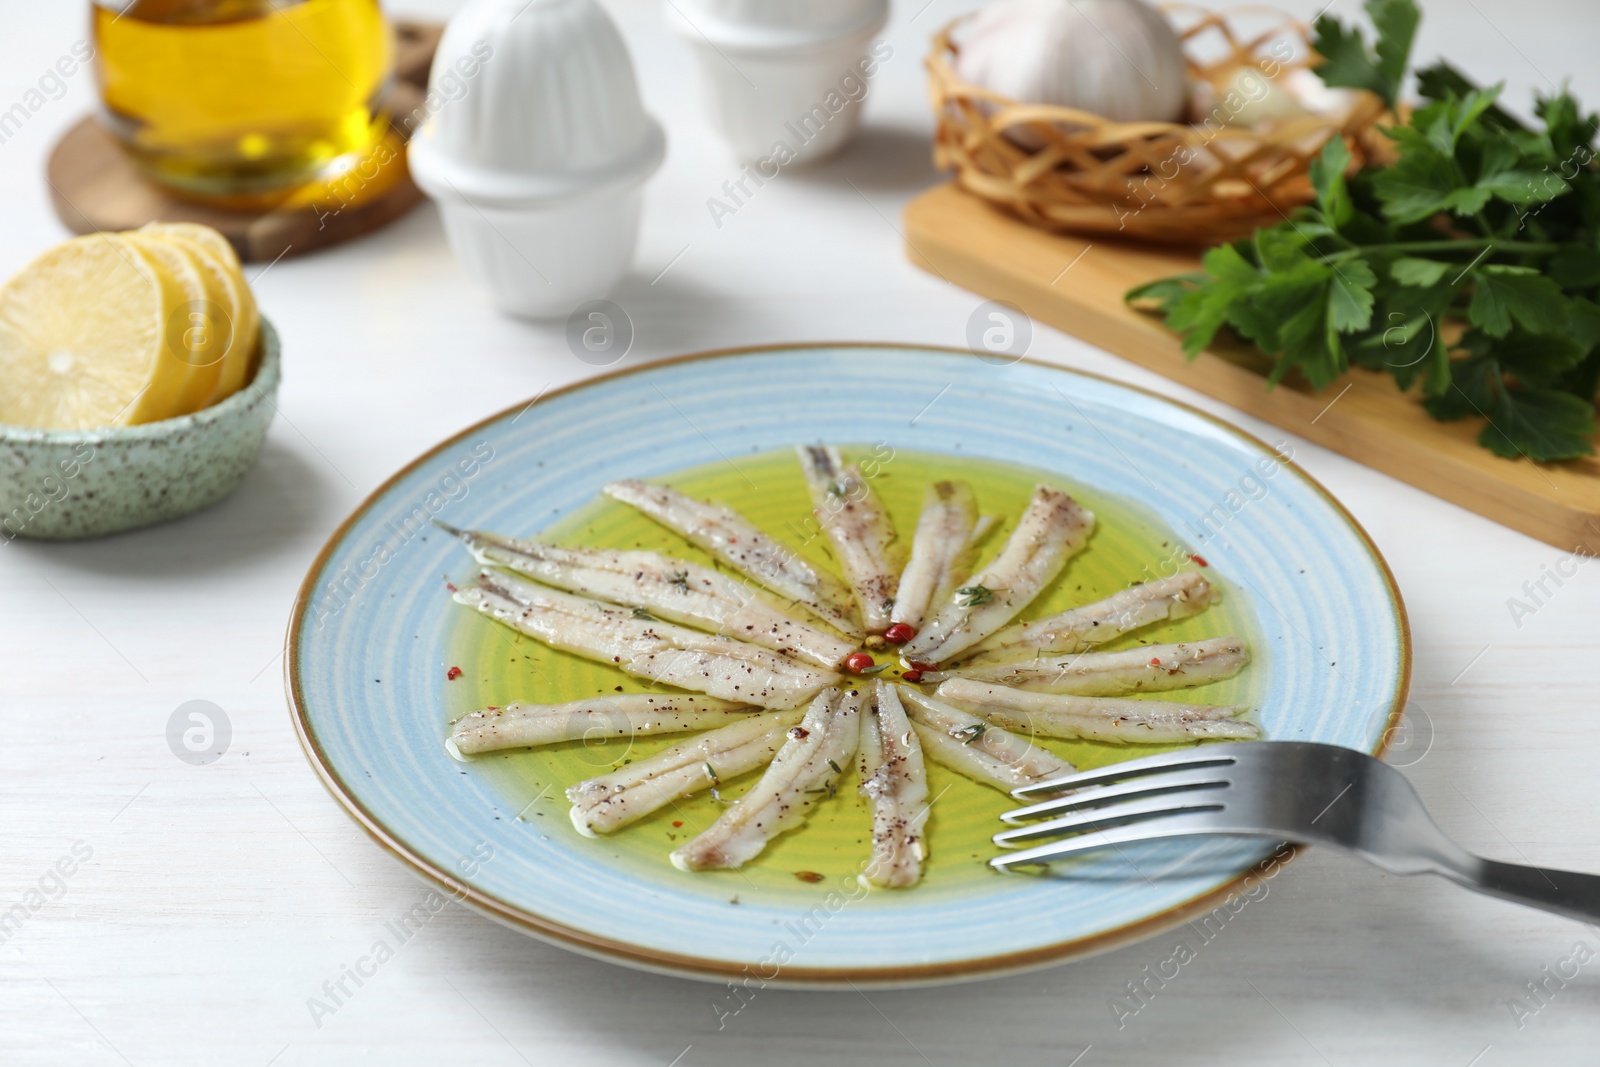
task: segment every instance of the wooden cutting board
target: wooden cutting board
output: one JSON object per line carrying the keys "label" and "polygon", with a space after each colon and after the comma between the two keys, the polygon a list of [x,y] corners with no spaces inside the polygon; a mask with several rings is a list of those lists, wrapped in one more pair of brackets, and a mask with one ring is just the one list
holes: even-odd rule
{"label": "wooden cutting board", "polygon": [[95,116],[87,116],[70,128],[53,149],[45,172],[56,214],[67,228],[77,234],[134,229],[152,221],[205,223],[225,235],[245,262],[265,262],[318,250],[370,232],[404,215],[424,197],[405,168],[404,142],[413,124],[403,121],[421,113],[431,59],[444,29],[438,23],[399,20],[395,24],[395,78],[384,101],[393,118],[382,168],[369,180],[356,175],[274,209],[255,211],[228,210],[187,200],[144,178],[111,134]]}
{"label": "wooden cutting board", "polygon": [[1122,297],[1128,289],[1153,279],[1198,268],[1198,251],[1057,235],[1041,231],[948,184],[921,195],[908,205],[905,216],[908,256],[919,266],[986,297],[1016,304],[1028,315],[1298,435],[1566,551],[1600,552],[1600,458],[1548,464],[1498,458],[1475,442],[1482,420],[1442,423],[1427,417],[1414,395],[1401,394],[1388,376],[1358,368],[1321,391],[1293,383],[1266,390],[1267,361],[1250,347],[1223,343],[1187,362],[1177,338],[1154,316],[1129,309]]}

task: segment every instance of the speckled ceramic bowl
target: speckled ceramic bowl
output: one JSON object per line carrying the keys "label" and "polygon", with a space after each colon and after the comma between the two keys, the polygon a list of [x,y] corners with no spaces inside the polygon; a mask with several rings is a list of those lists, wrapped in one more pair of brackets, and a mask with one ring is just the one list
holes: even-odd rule
{"label": "speckled ceramic bowl", "polygon": [[32,429],[0,425],[0,538],[77,539],[134,529],[184,516],[221,500],[236,488],[253,465],[275,409],[274,399],[280,380],[280,344],[275,330],[263,319],[260,363],[252,383],[219,403],[189,415],[141,425],[78,431]]}

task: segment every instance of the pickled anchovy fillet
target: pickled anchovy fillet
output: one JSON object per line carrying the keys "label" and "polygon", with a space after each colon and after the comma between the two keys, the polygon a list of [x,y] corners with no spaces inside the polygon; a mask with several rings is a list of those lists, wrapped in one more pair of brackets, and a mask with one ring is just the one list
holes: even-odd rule
{"label": "pickled anchovy fillet", "polygon": [[620,694],[549,705],[514,703],[470,713],[455,722],[451,737],[459,752],[466,755],[571,741],[702,730],[747,717],[756,710],[751,705],[689,694]]}
{"label": "pickled anchovy fillet", "polygon": [[1189,571],[1132,586],[1102,600],[1065,611],[1043,619],[1002,630],[972,649],[971,664],[1003,661],[1041,653],[1063,653],[1080,652],[1111,641],[1127,633],[1163,621],[1177,621],[1198,614],[1220,598],[1220,593],[1199,572]]}
{"label": "pickled anchovy fillet", "polygon": [[1094,526],[1094,516],[1066,494],[1041,484],[1000,554],[953,595],[924,626],[918,636],[901,648],[903,656],[910,662],[942,663],[1001,629],[1059,575],[1069,558],[1084,547]]}
{"label": "pickled anchovy fillet", "polygon": [[1184,643],[1152,645],[1110,652],[1088,652],[993,665],[965,666],[948,671],[924,672],[923,681],[936,682],[956,678],[1042,692],[1091,696],[1108,696],[1145,691],[1166,691],[1202,685],[1236,676],[1250,660],[1244,640],[1229,636]]}
{"label": "pickled anchovy fillet", "polygon": [[454,599],[554,648],[613,665],[633,676],[723,699],[781,709],[795,707],[809,700],[817,691],[837,681],[839,675],[812,668],[776,652],[720,635],[707,634],[671,623],[637,618],[633,611],[537,585],[502,573],[483,571],[474,586],[458,590]]}
{"label": "pickled anchovy fillet", "polygon": [[713,631],[802,659],[826,669],[836,669],[855,646],[779,611],[743,582],[711,569],[649,551],[568,548],[481,532],[442,527],[459,537],[481,563],[506,567],[550,585],[567,591],[638,609],[670,621]]}
{"label": "pickled anchovy fillet", "polygon": [[812,497],[815,516],[832,544],[835,555],[854,593],[867,631],[879,634],[891,624],[890,614],[896,601],[901,564],[894,527],[879,498],[856,465],[845,466],[837,449],[830,446],[801,446],[796,449]]}
{"label": "pickled anchovy fillet", "polygon": [[922,861],[925,857],[925,826],[929,812],[928,791],[921,747],[893,684],[879,679],[862,714],[859,759],[860,793],[868,798],[872,808],[873,848],[867,868],[857,878],[865,884],[892,887],[909,887],[920,879]]}
{"label": "pickled anchovy fillet", "polygon": [[802,721],[803,709],[756,713],[670,747],[654,755],[629,764],[613,772],[577,783],[565,792],[572,804],[570,816],[575,827],[587,836],[610,832],[634,821],[678,799],[706,789],[771,762],[786,740],[787,730]]}
{"label": "pickled anchovy fillet", "polygon": [[858,638],[865,636],[849,590],[829,575],[814,568],[790,548],[765,534],[745,517],[724,506],[691,498],[673,489],[636,480],[623,480],[604,486],[603,493],[631,506],[775,593],[803,607],[847,637]]}
{"label": "pickled anchovy fillet", "polygon": [[1248,709],[1241,706],[1202,705],[1126,698],[1069,696],[1025,691],[954,678],[943,683],[936,692],[940,698],[970,710],[997,726],[1047,737],[1144,744],[1171,743],[1206,739],[1251,740],[1261,736],[1257,725],[1234,718]]}
{"label": "pickled anchovy fillet", "polygon": [[769,841],[784,831],[799,826],[817,802],[835,792],[837,781],[858,747],[861,691],[829,689],[816,696],[799,725],[788,729],[786,741],[760,780],[703,832],[671,853],[672,864],[687,871],[715,868],[737,868],[761,853]]}
{"label": "pickled anchovy fillet", "polygon": [[1052,753],[977,716],[909,687],[901,686],[900,695],[926,756],[970,778],[1005,792],[1035,782],[1074,773],[1075,767]]}
{"label": "pickled anchovy fillet", "polygon": [[931,607],[945,603],[969,574],[977,543],[997,520],[992,516],[978,516],[974,498],[968,483],[943,481],[931,484],[926,491],[908,563],[901,574],[891,621],[919,627]]}

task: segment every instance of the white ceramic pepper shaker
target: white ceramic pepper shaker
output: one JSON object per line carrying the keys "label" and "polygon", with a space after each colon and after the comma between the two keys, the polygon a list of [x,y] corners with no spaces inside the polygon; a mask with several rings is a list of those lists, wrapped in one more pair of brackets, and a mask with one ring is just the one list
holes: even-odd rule
{"label": "white ceramic pepper shaker", "polygon": [[888,0],[666,0],[667,21],[685,38],[695,53],[712,122],[740,160],[757,163],[815,162],[840,150],[857,127],[869,78],[894,53],[886,43],[872,41],[888,18]]}
{"label": "white ceramic pepper shaker", "polygon": [[488,289],[496,306],[513,315],[536,318],[561,317],[584,301],[606,295],[629,270],[637,244],[643,185],[664,158],[665,139],[660,125],[643,110],[631,59],[615,25],[594,0],[472,0],[448,24],[429,75],[432,113],[409,145],[409,161],[415,182],[439,205],[448,237],[469,273]]}

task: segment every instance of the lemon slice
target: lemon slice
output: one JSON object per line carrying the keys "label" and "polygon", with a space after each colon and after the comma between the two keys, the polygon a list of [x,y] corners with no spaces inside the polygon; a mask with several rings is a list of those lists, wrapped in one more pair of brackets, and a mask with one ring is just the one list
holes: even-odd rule
{"label": "lemon slice", "polygon": [[0,289],[0,423],[41,428],[81,429],[149,421],[164,418],[179,390],[171,360],[163,359],[166,319],[183,297],[178,290],[133,243],[115,235],[98,234],[70,240],[46,252]]}
{"label": "lemon slice", "polygon": [[[213,293],[211,299],[218,301],[226,318],[227,346],[219,365],[216,385],[205,403],[214,404],[241,388],[252,364],[256,340],[259,333],[259,317],[253,297],[246,283],[207,247],[183,237],[151,235],[157,239],[186,251],[194,258]],[[212,325],[223,326],[219,320]]]}
{"label": "lemon slice", "polygon": [[150,222],[136,232],[162,238],[178,238],[199,245],[223,263],[242,281],[242,266],[232,245],[221,233],[211,227],[196,223],[174,222]]}
{"label": "lemon slice", "polygon": [[152,222],[144,226],[138,233],[182,247],[198,256],[203,269],[222,270],[222,284],[229,293],[233,340],[230,348],[225,355],[219,378],[207,403],[214,404],[246,385],[253,369],[258,346],[260,323],[258,308],[233,246],[217,231],[201,224]]}
{"label": "lemon slice", "polygon": [[252,380],[259,356],[260,318],[259,310],[252,291],[241,273],[237,281],[239,292],[239,312],[235,322],[236,343],[227,355],[212,403],[243,388]]}
{"label": "lemon slice", "polygon": [[219,285],[210,282],[193,255],[176,245],[132,232],[123,235],[154,262],[158,271],[181,291],[182,300],[170,310],[165,324],[163,360],[175,361],[170,373],[180,384],[166,418],[191,413],[205,406],[216,387],[222,368],[222,360],[231,336],[231,318]]}

